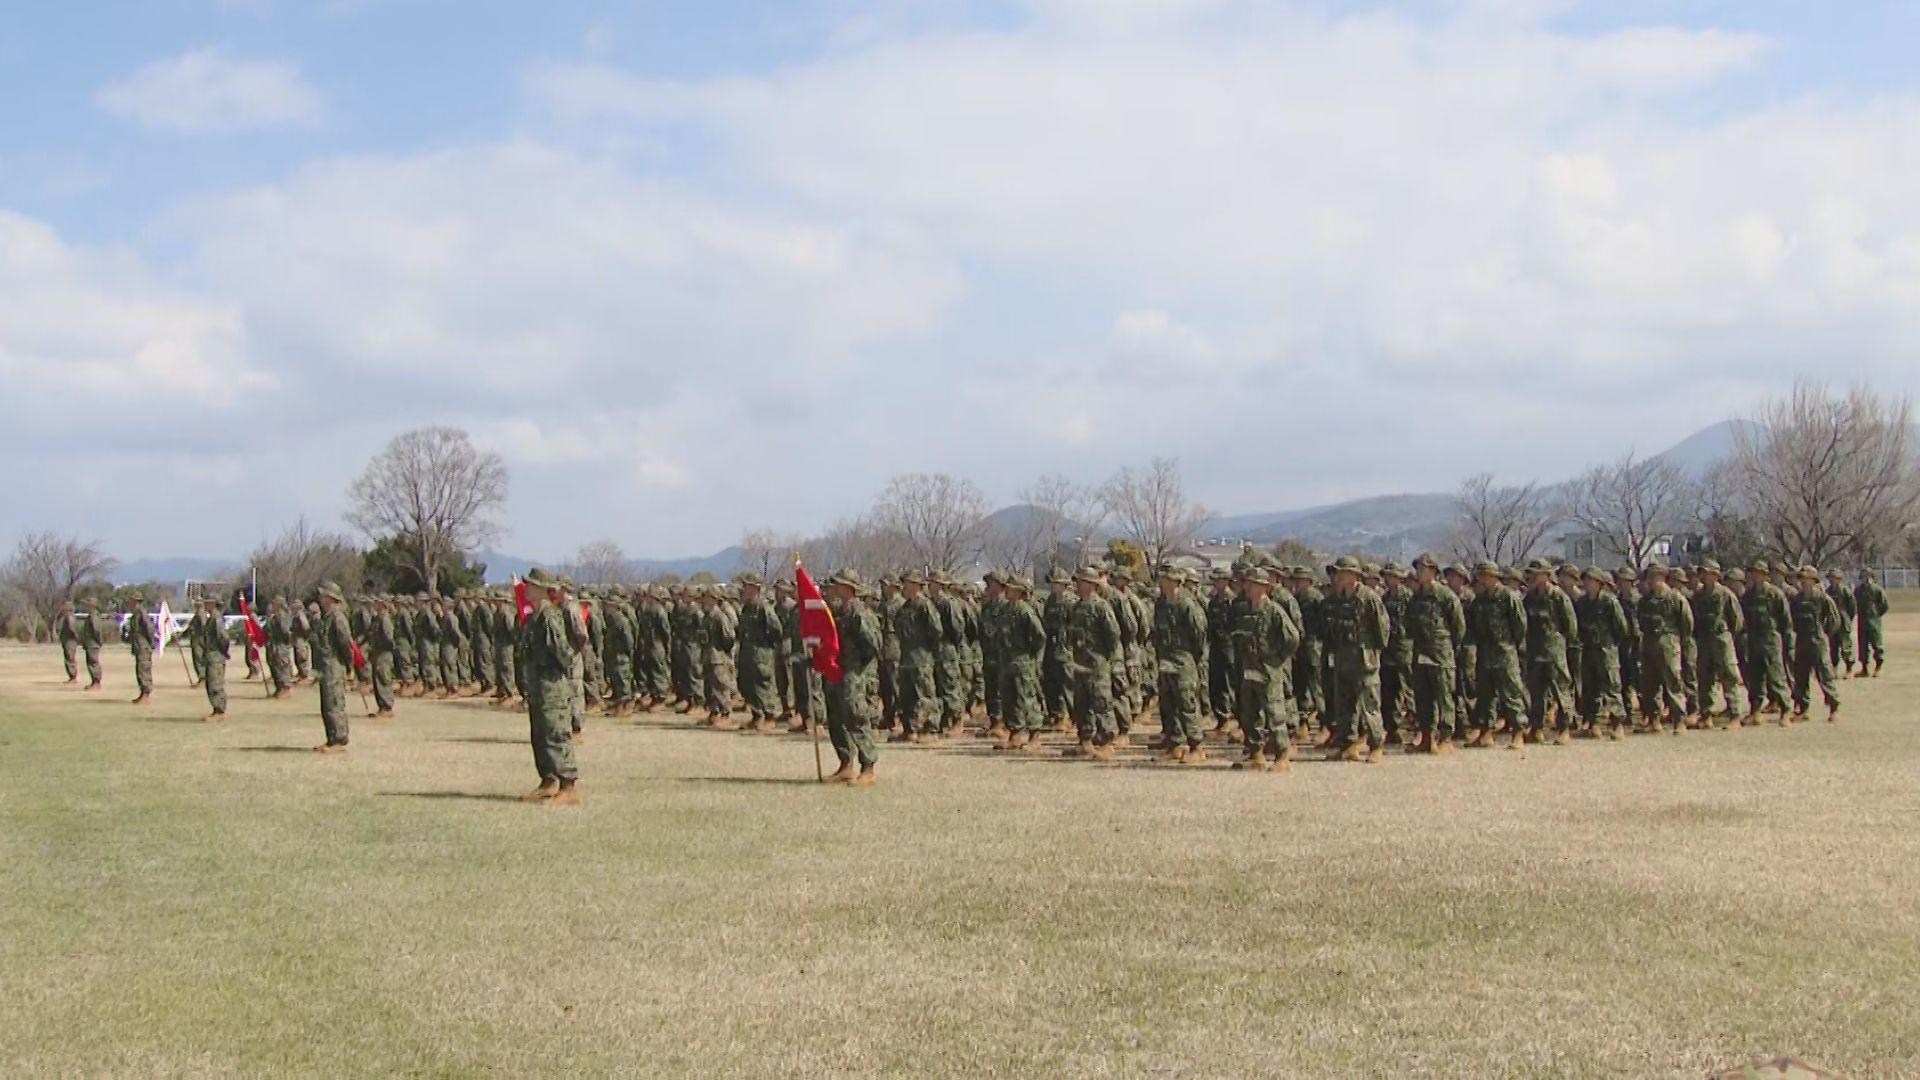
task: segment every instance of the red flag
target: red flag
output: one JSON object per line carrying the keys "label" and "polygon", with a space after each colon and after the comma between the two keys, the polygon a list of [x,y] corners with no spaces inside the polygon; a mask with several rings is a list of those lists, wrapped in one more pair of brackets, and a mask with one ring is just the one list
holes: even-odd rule
{"label": "red flag", "polygon": [[239,599],[240,608],[245,620],[244,625],[246,635],[250,644],[256,647],[263,647],[267,644],[268,638],[266,633],[252,612],[247,598],[243,595]]}
{"label": "red flag", "polygon": [[360,646],[359,642],[350,639],[351,660],[353,669],[357,671],[365,668],[365,658]]}
{"label": "red flag", "polygon": [[802,640],[808,651],[812,665],[828,683],[839,685],[843,676],[839,661],[839,635],[831,611],[814,581],[796,557],[795,564],[795,583],[800,605],[799,618]]}
{"label": "red flag", "polygon": [[578,606],[583,625],[591,622],[590,605],[585,601],[580,601]]}
{"label": "red flag", "polygon": [[516,609],[516,624],[524,624],[532,613],[533,605],[528,592],[527,583],[516,575],[513,579],[513,596]]}

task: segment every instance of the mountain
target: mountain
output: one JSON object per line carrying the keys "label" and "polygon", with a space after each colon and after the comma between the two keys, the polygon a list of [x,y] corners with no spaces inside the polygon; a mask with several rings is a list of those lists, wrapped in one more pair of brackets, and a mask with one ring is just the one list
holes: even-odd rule
{"label": "mountain", "polygon": [[165,557],[131,560],[117,566],[110,577],[117,584],[136,584],[150,582],[180,583],[186,581],[207,581],[231,573],[244,564],[242,559],[211,559],[188,557]]}
{"label": "mountain", "polygon": [[1689,477],[1696,480],[1703,478],[1713,466],[1731,457],[1737,447],[1737,433],[1743,430],[1752,430],[1755,426],[1752,421],[1733,419],[1716,424],[1695,433],[1656,456],[1673,464]]}

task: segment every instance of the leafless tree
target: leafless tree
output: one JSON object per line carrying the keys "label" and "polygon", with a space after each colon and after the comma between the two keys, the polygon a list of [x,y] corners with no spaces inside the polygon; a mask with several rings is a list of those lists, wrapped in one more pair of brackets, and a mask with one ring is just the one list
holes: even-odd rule
{"label": "leafless tree", "polygon": [[887,573],[923,566],[903,534],[876,521],[872,514],[838,521],[819,537],[810,540],[800,546],[802,558],[813,570],[852,569],[871,579]]}
{"label": "leafless tree", "polygon": [[1559,512],[1595,536],[1597,552],[1607,552],[1637,570],[1645,566],[1656,550],[1659,541],[1682,526],[1694,501],[1694,486],[1680,469],[1663,458],[1641,458],[1631,451],[1612,463],[1596,466],[1569,484],[1564,491]]}
{"label": "leafless tree", "polygon": [[1547,496],[1534,481],[1518,486],[1497,486],[1491,474],[1479,474],[1463,482],[1456,497],[1456,521],[1448,544],[1456,557],[1466,561],[1491,561],[1504,564],[1521,563],[1533,557],[1557,521]]}
{"label": "leafless tree", "polygon": [[1075,564],[1081,557],[1076,538],[1092,536],[1105,521],[1107,511],[1096,489],[1075,482],[1062,475],[1044,475],[1018,494],[1019,505],[995,523],[988,545],[992,561],[1024,571],[1042,572]]}
{"label": "leafless tree", "polygon": [[360,552],[350,536],[314,529],[303,516],[271,542],[264,543],[248,556],[248,562],[256,575],[261,596],[285,595],[296,600],[308,596],[323,582],[333,581],[349,592],[359,589],[363,579],[363,565]]}
{"label": "leafless tree", "polygon": [[1728,566],[1746,565],[1768,553],[1753,518],[1752,506],[1743,496],[1740,474],[1736,461],[1730,458],[1715,462],[1694,486],[1688,515],[1689,525],[1704,538],[1707,548],[1717,560]]}
{"label": "leafless tree", "polygon": [[1144,469],[1122,468],[1099,489],[1099,501],[1122,535],[1136,544],[1149,566],[1157,565],[1170,551],[1191,545],[1200,527],[1211,516],[1209,510],[1186,496],[1178,461],[1171,458],[1155,458]]}
{"label": "leafless tree", "polygon": [[1313,568],[1321,564],[1322,555],[1307,542],[1296,537],[1284,537],[1270,545],[1269,552],[1283,565]]}
{"label": "leafless tree", "polygon": [[610,540],[600,540],[584,544],[565,566],[564,572],[585,585],[609,585],[627,582],[633,575],[633,568],[620,545]]}
{"label": "leafless tree", "polygon": [[787,576],[792,556],[798,551],[806,562],[808,540],[795,535],[779,533],[769,527],[748,531],[739,542],[742,568],[754,572],[768,581]]}
{"label": "leafless tree", "polygon": [[890,535],[903,542],[908,564],[949,571],[959,570],[983,554],[986,510],[984,495],[972,481],[946,474],[915,474],[896,475],[879,497],[867,522],[881,538]]}
{"label": "leafless tree", "polygon": [[348,520],[372,539],[395,535],[413,559],[430,592],[437,591],[439,570],[453,553],[470,551],[499,537],[500,529],[489,517],[505,502],[508,472],[500,455],[475,449],[465,431],[448,427],[429,427],[412,430],[394,438],[351,487]]}
{"label": "leafless tree", "polygon": [[1733,469],[1741,494],[1753,507],[1753,517],[1767,546],[1780,558],[1823,566],[1843,558],[1859,561],[1877,560],[1895,549],[1920,510],[1920,477],[1916,473],[1911,399],[1885,397],[1865,385],[1853,387],[1842,397],[1822,384],[1801,381],[1788,397],[1768,403],[1750,424],[1736,428]]}
{"label": "leafless tree", "polygon": [[0,588],[12,597],[17,611],[35,621],[30,633],[37,639],[50,631],[62,604],[72,602],[76,592],[85,586],[103,581],[118,563],[102,551],[97,541],[83,542],[75,537],[60,536],[52,532],[39,532],[22,536],[12,557],[0,569]]}

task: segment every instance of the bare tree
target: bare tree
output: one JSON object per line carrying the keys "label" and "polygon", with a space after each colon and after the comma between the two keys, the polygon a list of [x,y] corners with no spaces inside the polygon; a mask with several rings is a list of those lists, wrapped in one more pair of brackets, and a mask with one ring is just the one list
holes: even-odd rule
{"label": "bare tree", "polygon": [[880,536],[892,535],[903,543],[909,565],[955,572],[983,554],[986,510],[984,495],[972,481],[946,474],[915,474],[896,475],[879,497],[866,523]]}
{"label": "bare tree", "polygon": [[748,531],[739,542],[742,568],[758,574],[767,581],[786,576],[791,557],[798,551],[806,559],[809,541],[797,535],[779,533],[769,527]]}
{"label": "bare tree", "polygon": [[1310,568],[1320,565],[1323,556],[1307,542],[1297,537],[1290,536],[1281,538],[1270,546],[1269,551],[1283,566],[1304,566]]}
{"label": "bare tree", "polygon": [[992,544],[998,562],[1025,570],[1049,570],[1076,564],[1083,556],[1084,538],[1094,535],[1108,515],[1098,490],[1056,473],[1042,476],[1016,496],[1021,504],[996,527]]}
{"label": "bare tree", "polygon": [[412,430],[394,438],[350,488],[351,507],[347,519],[373,539],[395,535],[410,554],[430,592],[437,591],[439,571],[453,553],[470,551],[500,536],[500,529],[489,517],[505,502],[508,471],[498,454],[476,450],[465,431],[447,427],[429,427]]}
{"label": "bare tree", "polygon": [[323,582],[332,581],[349,591],[359,589],[363,579],[363,564],[360,551],[349,536],[314,529],[303,516],[272,541],[261,545],[248,556],[248,562],[257,576],[261,596],[284,595],[297,599],[307,597]]}
{"label": "bare tree", "polygon": [[1491,474],[1479,474],[1463,482],[1456,497],[1456,521],[1448,544],[1457,557],[1466,561],[1489,561],[1505,564],[1523,563],[1535,554],[1557,521],[1546,495],[1534,481],[1518,486],[1496,486]]}
{"label": "bare tree", "polygon": [[1143,469],[1123,468],[1105,483],[1099,491],[1099,501],[1122,534],[1138,547],[1149,566],[1156,565],[1171,551],[1191,545],[1199,529],[1211,515],[1204,506],[1187,498],[1177,459],[1157,457]]}
{"label": "bare tree", "polygon": [[28,534],[20,540],[12,557],[0,569],[0,588],[10,595],[19,612],[35,621],[30,634],[36,639],[49,632],[62,604],[72,602],[76,592],[85,586],[103,581],[118,563],[102,551],[98,541],[81,542],[78,538],[60,536],[50,531]]}
{"label": "bare tree", "polygon": [[1561,514],[1595,536],[1597,554],[1604,550],[1637,570],[1648,564],[1660,541],[1681,526],[1693,504],[1694,486],[1680,469],[1663,458],[1641,458],[1631,451],[1617,461],[1592,468],[1566,487],[1561,504]]}
{"label": "bare tree", "polygon": [[1691,527],[1704,538],[1707,548],[1718,560],[1727,565],[1746,565],[1766,554],[1766,546],[1753,519],[1751,506],[1741,493],[1740,472],[1734,459],[1723,459],[1710,467],[1694,487],[1688,518]]}
{"label": "bare tree", "polygon": [[627,582],[633,575],[633,568],[620,545],[610,540],[598,540],[583,545],[565,566],[565,572],[585,585],[609,585]]}
{"label": "bare tree", "polygon": [[810,566],[819,569],[852,569],[869,578],[892,572],[924,566],[903,534],[877,521],[872,514],[838,521],[819,537],[800,545],[801,556]]}
{"label": "bare tree", "polygon": [[1767,404],[1750,424],[1735,429],[1734,474],[1742,497],[1748,501],[1763,539],[1778,557],[1823,566],[1843,557],[1869,562],[1894,550],[1920,510],[1920,477],[1916,477],[1910,398],[1888,398],[1863,385],[1837,396],[1824,384],[1800,382],[1788,397]]}

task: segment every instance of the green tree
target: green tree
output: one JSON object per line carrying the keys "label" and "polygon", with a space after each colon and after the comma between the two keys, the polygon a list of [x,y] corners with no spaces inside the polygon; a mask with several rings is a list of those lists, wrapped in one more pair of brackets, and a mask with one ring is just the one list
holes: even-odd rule
{"label": "green tree", "polygon": [[1109,540],[1106,546],[1106,561],[1112,565],[1126,567],[1138,577],[1146,572],[1147,564],[1145,555],[1139,546],[1129,539],[1117,537]]}
{"label": "green tree", "polygon": [[[363,574],[368,587],[383,593],[407,595],[429,591],[427,582],[419,568],[420,559],[405,537],[391,536],[383,538],[362,555]],[[470,560],[465,552],[454,552],[444,558],[438,567],[436,584],[440,595],[454,595],[458,590],[484,587],[486,565]]]}

